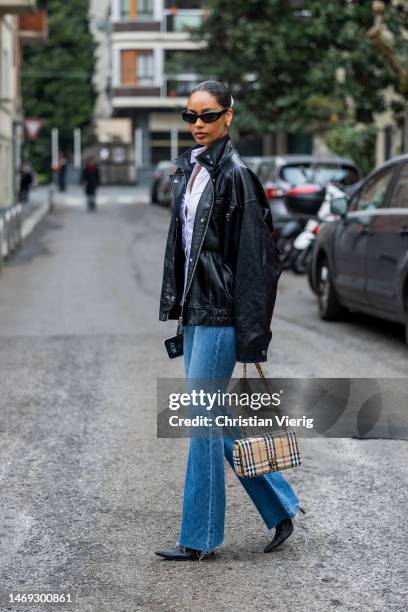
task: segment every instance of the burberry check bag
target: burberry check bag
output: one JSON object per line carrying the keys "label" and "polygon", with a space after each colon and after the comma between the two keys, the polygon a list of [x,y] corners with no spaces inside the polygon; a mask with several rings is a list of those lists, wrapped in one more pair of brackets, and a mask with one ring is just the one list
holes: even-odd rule
{"label": "burberry check bag", "polygon": [[[266,433],[254,436],[234,440],[233,447],[233,463],[234,469],[238,476],[245,477],[255,477],[270,472],[279,471],[298,466],[301,464],[301,457],[298,438],[295,432],[287,428],[283,428],[283,430],[278,432]],[[256,363],[257,370],[262,378],[267,382],[265,378],[260,364]],[[246,364],[244,364],[244,373],[243,377],[246,378]]]}
{"label": "burberry check bag", "polygon": [[235,440],[233,444],[233,461],[234,469],[238,476],[245,477],[255,477],[273,471],[278,471],[301,465],[301,459],[298,441],[296,434],[293,430],[287,429],[281,432],[271,433],[267,433],[256,436]]}

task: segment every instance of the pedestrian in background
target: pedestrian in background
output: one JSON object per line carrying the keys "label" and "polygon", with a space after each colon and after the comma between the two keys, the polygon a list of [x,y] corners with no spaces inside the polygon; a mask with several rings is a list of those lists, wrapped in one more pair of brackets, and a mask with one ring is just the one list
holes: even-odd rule
{"label": "pedestrian in background", "polygon": [[[159,320],[178,319],[184,357],[185,377],[189,380],[217,379],[227,386],[231,378],[236,362],[254,363],[267,361],[267,351],[272,335],[270,327],[281,268],[279,252],[272,236],[273,226],[270,207],[259,179],[242,161],[232,143],[228,130],[233,117],[232,96],[224,83],[212,80],[203,82],[194,88],[188,99],[188,108],[181,113],[197,144],[174,160],[177,170],[170,178],[174,189],[174,206],[166,245]],[[190,438],[180,535],[175,547],[160,549],[155,554],[169,560],[192,560],[206,558],[223,542],[225,509],[224,455],[233,468],[231,435],[210,435]],[[269,529],[275,528],[274,536],[263,551],[270,552],[285,541],[293,531],[292,519],[300,509],[297,496],[280,472],[274,472],[252,478],[239,478]]]}
{"label": "pedestrian in background", "polygon": [[61,151],[59,156],[58,167],[58,183],[59,189],[62,193],[66,191],[66,177],[67,163],[67,159],[63,151]]}
{"label": "pedestrian in background", "polygon": [[33,183],[33,172],[31,166],[27,161],[23,161],[21,165],[20,172],[19,200],[22,203],[27,203],[29,200],[29,192],[31,187]]}
{"label": "pedestrian in background", "polygon": [[90,156],[87,160],[82,172],[81,178],[81,182],[85,190],[87,198],[87,206],[88,210],[92,211],[96,211],[96,193],[97,189],[100,184],[100,176],[98,167],[95,161],[94,157]]}

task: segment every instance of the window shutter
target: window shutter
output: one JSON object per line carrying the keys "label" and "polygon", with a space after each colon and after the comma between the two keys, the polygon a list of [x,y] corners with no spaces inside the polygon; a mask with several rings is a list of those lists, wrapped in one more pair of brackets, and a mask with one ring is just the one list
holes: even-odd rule
{"label": "window shutter", "polygon": [[121,83],[124,85],[129,85],[136,84],[136,73],[137,51],[135,50],[123,50],[121,53]]}
{"label": "window shutter", "polygon": [[133,18],[137,17],[137,0],[129,0],[129,18]]}

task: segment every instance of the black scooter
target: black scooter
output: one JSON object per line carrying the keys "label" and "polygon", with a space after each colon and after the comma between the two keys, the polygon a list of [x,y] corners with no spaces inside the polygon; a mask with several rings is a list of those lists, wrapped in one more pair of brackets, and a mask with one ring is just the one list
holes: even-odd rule
{"label": "black scooter", "polygon": [[285,224],[280,227],[279,237],[277,243],[282,252],[281,261],[283,269],[287,269],[293,266],[293,261],[297,254],[294,248],[294,243],[298,235],[303,232],[308,221],[312,219],[317,219],[317,215],[326,195],[326,188],[316,184],[306,184],[291,189],[286,193],[285,198],[286,208],[292,216]]}

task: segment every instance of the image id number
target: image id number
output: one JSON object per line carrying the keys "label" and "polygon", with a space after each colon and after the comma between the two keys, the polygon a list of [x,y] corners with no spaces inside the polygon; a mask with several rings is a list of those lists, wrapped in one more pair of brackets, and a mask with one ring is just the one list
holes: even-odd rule
{"label": "image id number", "polygon": [[9,593],[9,602],[12,603],[53,603],[68,603],[72,601],[71,594],[44,593],[43,593]]}

